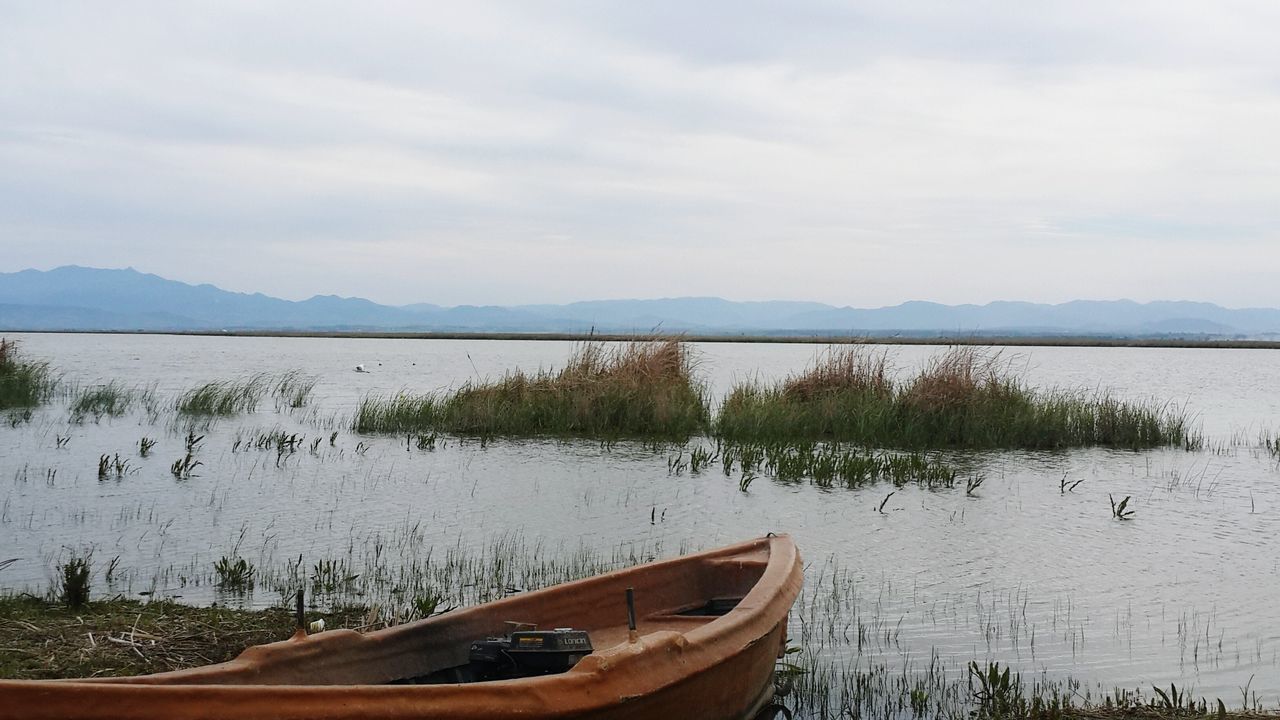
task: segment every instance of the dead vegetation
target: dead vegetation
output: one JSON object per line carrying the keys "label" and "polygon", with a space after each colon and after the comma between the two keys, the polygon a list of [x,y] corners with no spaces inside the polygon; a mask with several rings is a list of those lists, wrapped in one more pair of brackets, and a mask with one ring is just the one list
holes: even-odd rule
{"label": "dead vegetation", "polygon": [[[164,601],[146,603],[121,599],[90,602],[74,610],[62,604],[30,596],[0,597],[0,679],[25,679],[127,676],[175,670],[231,660],[249,646],[287,639],[295,628],[294,614],[283,608],[249,611],[217,607],[195,607]],[[327,628],[362,628],[370,616],[365,608],[354,607],[328,612],[308,613],[308,621],[324,619]]]}

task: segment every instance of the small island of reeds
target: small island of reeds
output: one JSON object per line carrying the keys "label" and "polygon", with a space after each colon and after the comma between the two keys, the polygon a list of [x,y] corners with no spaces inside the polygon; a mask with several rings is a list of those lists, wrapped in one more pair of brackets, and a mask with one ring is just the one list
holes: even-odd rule
{"label": "small island of reeds", "polygon": [[1198,447],[1201,441],[1185,414],[1167,403],[1125,401],[1104,393],[1033,389],[1015,376],[997,354],[972,346],[955,347],[933,358],[913,377],[896,382],[889,372],[886,355],[857,345],[827,350],[807,370],[775,384],[743,383],[731,389],[715,422],[714,432],[729,441],[833,440],[877,447],[907,448],[1042,449],[1094,446],[1134,449],[1167,446]]}
{"label": "small island of reeds", "polygon": [[694,365],[687,346],[673,339],[661,339],[613,345],[589,342],[578,347],[562,369],[528,373],[515,369],[496,381],[470,381],[451,393],[419,395],[404,393],[391,397],[366,397],[354,417],[353,427],[358,432],[405,432],[435,430],[465,435],[492,436],[576,435],[598,437],[685,437],[706,431],[710,421],[704,384],[694,377]]}

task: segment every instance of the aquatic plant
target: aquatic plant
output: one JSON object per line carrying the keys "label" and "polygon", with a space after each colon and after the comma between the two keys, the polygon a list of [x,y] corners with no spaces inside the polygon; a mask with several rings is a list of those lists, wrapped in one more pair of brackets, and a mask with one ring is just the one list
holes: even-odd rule
{"label": "aquatic plant", "polygon": [[114,456],[105,454],[100,456],[97,469],[99,482],[112,477],[120,480],[126,475],[136,470],[130,466],[130,460],[122,459],[117,452]]}
{"label": "aquatic plant", "polygon": [[1121,401],[1104,393],[1095,395],[1059,390],[1044,391],[1032,389],[1011,373],[998,354],[976,347],[956,347],[932,359],[917,375],[897,384],[888,379],[884,355],[873,355],[857,346],[820,355],[808,370],[771,386],[749,381],[732,387],[714,423],[715,434],[727,440],[832,439],[879,447],[924,448],[1008,448],[1051,449],[1082,446],[1103,446],[1135,449],[1162,446],[1199,447],[1202,441],[1185,414],[1168,404]]}
{"label": "aquatic plant", "polygon": [[974,475],[966,479],[966,489],[965,491],[967,496],[973,496],[976,491],[982,486],[985,481],[985,476],[979,475]]}
{"label": "aquatic plant", "polygon": [[38,406],[46,401],[53,393],[57,384],[50,367],[46,362],[26,360],[21,357],[15,342],[0,338],[0,410]]}
{"label": "aquatic plant", "polygon": [[1128,520],[1134,515],[1134,511],[1126,509],[1130,501],[1131,497],[1127,496],[1118,503],[1114,500],[1114,496],[1108,495],[1110,501],[1112,516],[1118,520]]}
{"label": "aquatic plant", "polygon": [[497,381],[470,381],[454,392],[418,395],[404,393],[388,398],[364,397],[352,425],[357,432],[407,432],[433,430],[476,436],[514,435],[649,436],[684,437],[706,430],[709,418],[704,385],[693,377],[693,362],[684,344],[674,340],[649,340],[612,346],[592,341],[579,347],[561,370],[529,374],[516,369]]}
{"label": "aquatic plant", "polygon": [[882,500],[877,507],[877,512],[884,515],[884,509],[890,499],[897,491],[891,491]]}
{"label": "aquatic plant", "polygon": [[304,407],[310,400],[311,394],[318,380],[315,376],[309,375],[295,369],[284,373],[276,379],[271,391],[275,401],[277,409],[296,409]]}
{"label": "aquatic plant", "polygon": [[202,464],[200,461],[196,460],[190,451],[184,456],[175,461],[170,467],[170,471],[174,478],[178,480],[186,480],[191,478],[194,470],[198,466]]}
{"label": "aquatic plant", "polygon": [[787,442],[755,443],[720,442],[715,451],[695,448],[689,456],[720,457],[725,475],[731,476],[735,468],[743,474],[762,472],[780,481],[791,482],[806,480],[820,487],[829,488],[837,485],[852,488],[886,480],[900,486],[909,483],[916,483],[932,488],[948,488],[955,485],[958,473],[951,465],[921,453],[904,453],[872,450],[838,443]]}
{"label": "aquatic plant", "polygon": [[91,558],[89,554],[82,555],[72,552],[66,562],[59,566],[59,573],[58,598],[61,603],[70,608],[78,608],[83,606],[89,601],[90,586]]}
{"label": "aquatic plant", "polygon": [[69,405],[70,415],[73,422],[82,422],[89,415],[96,421],[104,416],[117,417],[127,412],[134,402],[136,392],[113,380],[105,384],[93,386],[76,392]]}
{"label": "aquatic plant", "polygon": [[175,408],[180,415],[205,416],[228,416],[244,412],[252,412],[270,387],[270,378],[265,374],[260,373],[236,380],[208,382],[183,392],[175,403]]}
{"label": "aquatic plant", "polygon": [[333,593],[349,588],[359,577],[359,573],[351,573],[345,560],[338,560],[326,559],[315,564],[312,569],[311,578],[312,591],[314,594]]}
{"label": "aquatic plant", "polygon": [[443,426],[442,400],[435,394],[422,394],[416,395],[403,392],[389,398],[368,396],[362,398],[351,427],[355,432],[368,433],[393,433],[428,430]]}
{"label": "aquatic plant", "polygon": [[214,570],[216,574],[216,586],[223,591],[246,592],[254,587],[255,582],[254,573],[255,567],[241,556],[224,556],[214,563]]}

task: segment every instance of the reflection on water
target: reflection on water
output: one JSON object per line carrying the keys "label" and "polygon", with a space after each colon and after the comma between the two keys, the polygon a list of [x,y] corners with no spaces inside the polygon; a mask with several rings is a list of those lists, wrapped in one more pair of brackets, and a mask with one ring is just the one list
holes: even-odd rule
{"label": "reflection on water", "polygon": [[[949,460],[987,478],[977,492],[874,485],[850,491],[758,480],[745,492],[716,465],[698,475],[668,473],[669,448],[572,440],[466,442],[447,437],[428,450],[407,438],[354,436],[343,420],[364,393],[432,389],[564,361],[572,344],[545,342],[293,339],[144,336],[23,335],[25,353],[49,359],[73,380],[154,384],[162,400],[193,384],[255,372],[300,369],[319,377],[311,405],[291,413],[264,403],[258,412],[206,427],[192,477],[176,480],[169,466],[185,453],[185,427],[166,411],[154,423],[143,414],[72,425],[64,403],[42,408],[29,423],[0,427],[0,560],[19,559],[0,571],[0,588],[45,590],[56,559],[69,548],[92,548],[99,567],[119,555],[114,591],[178,596],[193,603],[216,599],[208,579],[214,561],[234,549],[261,569],[335,558],[359,573],[377,547],[377,562],[392,563],[427,546],[480,548],[513,532],[557,555],[582,547],[641,546],[669,554],[782,530],[794,534],[808,562],[807,587],[792,632],[830,658],[900,667],[907,663],[996,659],[1021,669],[1116,686],[1178,683],[1210,697],[1237,697],[1247,683],[1264,698],[1279,699],[1280,558],[1274,540],[1280,527],[1280,474],[1275,457],[1249,443],[1280,414],[1280,356],[1273,351],[1037,348],[1017,356],[1031,382],[1044,386],[1110,388],[1127,397],[1174,399],[1199,417],[1211,439],[1208,450],[953,453]],[[702,371],[717,395],[739,378],[778,378],[811,360],[814,346],[709,344],[700,346]],[[908,346],[891,350],[897,366],[909,372],[935,349]],[[98,480],[98,459],[116,452],[130,461],[124,476]],[[305,436],[292,453],[254,440],[274,431]],[[1113,519],[1109,498],[1131,497],[1132,520]],[[250,601],[261,606],[281,599],[260,587]],[[147,458],[136,451],[143,435],[158,440]]]}

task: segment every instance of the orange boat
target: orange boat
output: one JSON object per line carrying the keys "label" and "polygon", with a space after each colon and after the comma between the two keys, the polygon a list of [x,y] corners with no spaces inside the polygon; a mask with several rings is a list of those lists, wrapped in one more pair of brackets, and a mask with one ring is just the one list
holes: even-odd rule
{"label": "orange boat", "polygon": [[802,585],[802,565],[791,538],[773,535],[724,548],[631,568],[523,594],[375,632],[336,630],[307,635],[302,630],[289,640],[249,648],[232,661],[199,668],[136,677],[47,681],[0,681],[0,718],[95,718],[165,720],[249,718],[298,719],[413,718],[443,720],[586,718],[739,720],[752,717],[772,699],[774,663],[785,648],[788,613]]}

